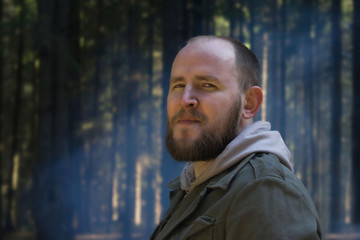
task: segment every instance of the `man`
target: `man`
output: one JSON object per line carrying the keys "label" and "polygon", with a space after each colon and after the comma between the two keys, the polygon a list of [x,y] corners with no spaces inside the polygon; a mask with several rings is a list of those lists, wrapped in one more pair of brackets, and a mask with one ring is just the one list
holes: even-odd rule
{"label": "man", "polygon": [[173,190],[170,195],[170,206],[160,223],[150,238],[155,240],[166,239],[292,239],[320,239],[321,235],[318,217],[314,205],[305,188],[294,174],[290,161],[290,154],[278,131],[270,131],[270,124],[266,122],[252,122],[259,109],[262,101],[262,92],[259,86],[260,70],[257,58],[242,44],[232,39],[213,36],[201,36],[191,39],[188,43],[178,54],[173,63],[167,102],[168,120],[168,130],[166,138],[167,148],[175,160],[187,162],[180,177],[170,182],[168,186]]}

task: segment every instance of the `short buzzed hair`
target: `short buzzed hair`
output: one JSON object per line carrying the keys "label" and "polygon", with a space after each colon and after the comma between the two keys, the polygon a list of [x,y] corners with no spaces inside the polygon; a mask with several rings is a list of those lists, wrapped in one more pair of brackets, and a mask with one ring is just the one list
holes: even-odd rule
{"label": "short buzzed hair", "polygon": [[236,67],[238,71],[239,81],[239,85],[241,90],[245,91],[254,86],[260,86],[260,65],[258,60],[254,53],[243,44],[236,40],[228,37],[218,36],[207,35],[203,36],[199,36],[191,38],[187,43],[188,44],[197,40],[204,39],[213,40],[220,39],[229,42],[233,46],[235,53],[236,63]]}

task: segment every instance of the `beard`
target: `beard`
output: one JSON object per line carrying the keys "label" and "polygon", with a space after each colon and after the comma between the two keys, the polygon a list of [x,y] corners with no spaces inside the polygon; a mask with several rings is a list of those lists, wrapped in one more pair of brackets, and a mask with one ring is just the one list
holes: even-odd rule
{"label": "beard", "polygon": [[238,132],[241,102],[239,99],[238,102],[233,105],[221,125],[222,129],[218,126],[206,127],[207,117],[193,109],[187,113],[192,117],[201,119],[204,127],[197,139],[189,143],[185,143],[186,139],[182,144],[181,141],[174,139],[173,130],[176,120],[185,114],[185,110],[183,109],[172,118],[170,122],[169,118],[168,121],[166,139],[166,146],[171,156],[178,161],[189,161],[193,162],[198,161],[208,161],[215,158],[222,153],[228,144],[237,136]]}

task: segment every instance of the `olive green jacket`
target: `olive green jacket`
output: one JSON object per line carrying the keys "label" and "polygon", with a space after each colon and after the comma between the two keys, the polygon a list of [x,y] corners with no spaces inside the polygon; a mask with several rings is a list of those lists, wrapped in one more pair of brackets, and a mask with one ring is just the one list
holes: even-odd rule
{"label": "olive green jacket", "polygon": [[179,177],[167,185],[173,190],[170,194],[170,206],[160,223],[150,238],[153,240],[174,239],[238,240],[265,239],[289,239],[293,240],[302,239],[310,240],[315,239],[321,239],[321,234],[318,216],[313,203],[307,191],[291,170],[281,164],[275,155],[267,153],[254,153],[217,175],[200,184],[188,193],[181,189]]}

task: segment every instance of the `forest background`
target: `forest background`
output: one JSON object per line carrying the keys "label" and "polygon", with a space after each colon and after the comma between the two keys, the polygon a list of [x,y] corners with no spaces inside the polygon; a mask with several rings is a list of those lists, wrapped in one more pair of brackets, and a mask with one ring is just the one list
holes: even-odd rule
{"label": "forest background", "polygon": [[166,127],[166,98],[169,74],[173,58],[186,40],[193,36],[211,34],[233,37],[243,42],[255,52],[262,65],[262,86],[266,98],[257,120],[269,120],[275,130],[280,131],[291,151],[296,174],[306,185],[317,207],[326,239],[358,239],[360,230],[360,128],[359,94],[360,88],[360,0],[350,0],[143,0],[0,0],[0,140],[0,239],[70,240],[75,239],[147,239],[168,205],[167,182],[179,174],[183,165],[171,160],[164,146],[164,138]]}

